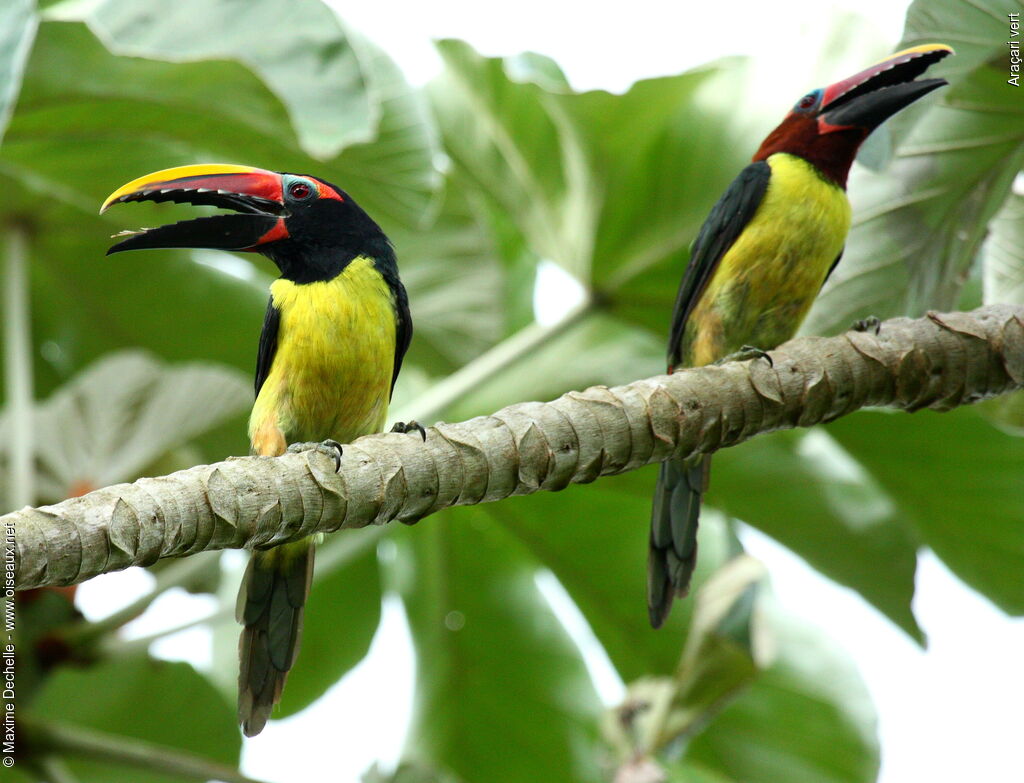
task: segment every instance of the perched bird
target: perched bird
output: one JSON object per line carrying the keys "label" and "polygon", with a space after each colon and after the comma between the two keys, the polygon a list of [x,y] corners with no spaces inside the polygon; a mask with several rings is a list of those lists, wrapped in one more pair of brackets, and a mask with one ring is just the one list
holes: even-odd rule
{"label": "perched bird", "polygon": [[[329,450],[340,459],[340,443],[383,430],[392,391],[413,332],[406,292],[399,278],[394,251],[383,231],[343,190],[318,178],[234,165],[211,164],[178,167],[149,174],[120,187],[104,202],[101,212],[116,203],[133,201],[180,202],[233,209],[239,214],[219,214],[128,234],[109,253],[146,248],[210,248],[263,253],[277,265],[282,276],[273,283],[258,347],[255,380],[256,400],[248,423],[252,454],[272,456],[313,447]],[[253,552],[243,580],[236,615],[243,628],[240,638],[239,719],[245,735],[254,736],[263,729],[298,653],[304,607],[313,572],[314,542],[312,537]],[[412,423],[395,427],[399,432],[422,428]]]}
{"label": "perched bird", "polygon": [[[712,209],[697,236],[676,298],[668,348],[668,371],[709,364],[741,353],[743,348],[772,349],[793,336],[832,269],[840,259],[850,226],[851,210],[845,191],[849,169],[863,140],[886,119],[945,83],[944,79],[913,80],[953,50],[946,45],[929,44],[904,50],[849,78],[803,96],[767,138]],[[710,455],[663,462],[653,501],[648,570],[648,606],[652,625],[659,628],[669,613],[674,595],[685,596],[696,563],[697,529],[701,498],[708,482]]]}

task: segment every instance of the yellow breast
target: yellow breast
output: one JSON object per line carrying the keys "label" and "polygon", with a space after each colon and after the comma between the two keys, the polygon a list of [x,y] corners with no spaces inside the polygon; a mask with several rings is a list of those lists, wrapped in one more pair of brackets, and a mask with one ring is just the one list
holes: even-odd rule
{"label": "yellow breast", "polygon": [[281,312],[277,346],[271,368],[254,405],[249,424],[250,438],[256,453],[273,453],[282,447],[272,445],[275,428],[287,443],[333,439],[345,444],[362,435],[380,431],[385,424],[393,371],[396,337],[396,319],[391,290],[369,258],[358,257],[331,281],[297,284],[281,278],[271,285],[272,304]]}
{"label": "yellow breast", "polygon": [[770,349],[791,338],[803,320],[845,242],[850,226],[851,210],[844,190],[825,179],[808,163],[799,157],[778,153],[766,159],[772,171],[765,197],[749,224],[722,258],[687,326],[684,354],[685,363],[696,366],[710,363],[746,345]]}

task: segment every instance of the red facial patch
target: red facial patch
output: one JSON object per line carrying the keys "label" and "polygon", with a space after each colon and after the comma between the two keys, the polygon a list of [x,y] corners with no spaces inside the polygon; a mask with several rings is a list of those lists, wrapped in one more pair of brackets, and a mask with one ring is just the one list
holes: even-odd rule
{"label": "red facial patch", "polygon": [[287,238],[289,234],[283,218],[279,218],[272,229],[268,231],[252,246],[245,250],[254,250],[262,245],[279,240]]}
{"label": "red facial patch", "polygon": [[824,116],[820,116],[817,120],[819,137],[829,133],[837,131],[854,129],[854,126],[846,125],[835,125],[830,123],[825,120]]}
{"label": "red facial patch", "polygon": [[344,201],[343,197],[327,184],[319,180],[313,179],[316,184],[320,198],[325,198],[340,201]]}

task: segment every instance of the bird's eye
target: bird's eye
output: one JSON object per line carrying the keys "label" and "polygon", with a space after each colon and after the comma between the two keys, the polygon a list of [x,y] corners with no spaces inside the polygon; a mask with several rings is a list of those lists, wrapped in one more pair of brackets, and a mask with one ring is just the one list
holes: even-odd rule
{"label": "bird's eye", "polygon": [[296,181],[289,185],[288,189],[288,193],[291,198],[298,200],[305,200],[309,198],[313,195],[314,191],[313,187],[309,183],[302,181]]}
{"label": "bird's eye", "polygon": [[821,90],[816,90],[806,95],[800,99],[794,108],[795,111],[808,111],[814,109],[819,103],[821,96]]}

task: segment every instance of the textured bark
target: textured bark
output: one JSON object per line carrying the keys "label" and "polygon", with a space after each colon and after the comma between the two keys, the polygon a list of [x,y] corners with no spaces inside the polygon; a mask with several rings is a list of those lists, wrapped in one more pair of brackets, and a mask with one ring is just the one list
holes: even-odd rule
{"label": "textured bark", "polygon": [[827,422],[866,406],[943,411],[1024,387],[1024,306],[993,305],[968,313],[932,314],[917,320],[901,318],[882,323],[880,333],[851,331],[833,338],[799,338],[771,352],[772,364],[762,359],[691,369],[614,388],[598,387],[571,392],[550,403],[527,402],[510,406],[488,416],[429,428],[425,444],[416,434],[367,436],[346,447],[338,474],[331,457],[315,452],[273,458],[244,457],[103,489],[55,505],[18,511],[0,518],[7,530],[16,529],[17,588],[72,584],[106,572],[212,549],[267,546],[320,532],[398,521],[412,522],[448,506],[491,502],[540,490],[552,490],[635,469],[649,463],[735,445],[760,433]]}

